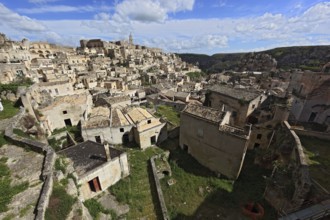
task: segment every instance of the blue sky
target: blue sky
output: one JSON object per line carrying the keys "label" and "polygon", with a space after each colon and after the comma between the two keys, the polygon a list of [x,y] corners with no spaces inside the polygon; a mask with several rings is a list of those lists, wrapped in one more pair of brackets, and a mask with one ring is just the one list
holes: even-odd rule
{"label": "blue sky", "polygon": [[207,54],[250,51],[257,51],[284,46],[311,45],[330,45],[330,1],[292,0],[238,0],[234,1],[224,0],[115,0],[111,1],[98,0],[0,0],[0,30],[12,39],[19,40],[25,37],[32,41],[39,40],[68,45],[77,46],[80,39],[100,38],[106,40],[115,40],[126,39],[131,31],[135,43],[155,47],[160,47],[166,51],[173,52],[203,53]]}

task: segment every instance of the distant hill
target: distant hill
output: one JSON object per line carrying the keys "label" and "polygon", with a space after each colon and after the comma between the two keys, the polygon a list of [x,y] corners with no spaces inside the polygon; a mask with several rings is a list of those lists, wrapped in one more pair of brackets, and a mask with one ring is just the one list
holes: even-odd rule
{"label": "distant hill", "polygon": [[211,56],[202,54],[178,54],[182,59],[184,61],[194,64],[199,63],[199,67],[205,72],[212,73],[220,72],[224,70],[231,70],[242,71],[246,70],[265,71],[269,71],[274,70],[274,68],[289,70],[287,69],[299,68],[304,70],[321,71],[323,65],[330,61],[330,46],[298,46],[296,47],[283,47],[259,52],[245,53],[237,53],[215,54]]}

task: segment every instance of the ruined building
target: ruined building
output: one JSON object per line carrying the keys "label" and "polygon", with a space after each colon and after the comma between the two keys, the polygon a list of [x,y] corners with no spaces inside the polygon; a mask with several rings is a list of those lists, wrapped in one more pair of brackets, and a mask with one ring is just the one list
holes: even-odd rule
{"label": "ruined building", "polygon": [[59,153],[66,156],[72,163],[75,171],[78,177],[77,181],[80,186],[79,189],[83,199],[86,200],[91,198],[99,194],[106,189],[117,182],[121,179],[129,175],[129,167],[126,153],[111,147],[107,144],[104,145],[90,141],[86,141],[77,145],[67,148]]}
{"label": "ruined building", "polygon": [[250,128],[243,129],[229,125],[230,117],[230,112],[227,112],[212,108],[195,105],[189,105],[181,112],[180,135],[180,147],[190,154],[201,164],[218,173],[226,176],[231,179],[235,179],[239,176],[244,160],[250,133]]}

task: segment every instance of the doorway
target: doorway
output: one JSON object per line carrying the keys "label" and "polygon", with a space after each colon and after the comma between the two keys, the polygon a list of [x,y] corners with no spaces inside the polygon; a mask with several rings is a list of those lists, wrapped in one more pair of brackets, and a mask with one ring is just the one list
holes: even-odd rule
{"label": "doorway", "polygon": [[92,192],[96,192],[101,191],[101,187],[100,185],[99,178],[97,177],[93,179],[88,182],[90,188]]}
{"label": "doorway", "polygon": [[156,136],[153,136],[150,138],[152,146],[154,144],[156,144]]}
{"label": "doorway", "polygon": [[101,137],[99,136],[95,136],[95,140],[97,143],[101,143]]}
{"label": "doorway", "polygon": [[312,112],[308,120],[308,122],[313,122],[315,119],[317,115],[317,112]]}
{"label": "doorway", "polygon": [[129,143],[129,135],[130,134],[126,133],[123,135],[122,142],[123,140],[123,144],[125,144]]}
{"label": "doorway", "polygon": [[64,121],[66,126],[72,126],[72,124],[70,119],[65,119]]}

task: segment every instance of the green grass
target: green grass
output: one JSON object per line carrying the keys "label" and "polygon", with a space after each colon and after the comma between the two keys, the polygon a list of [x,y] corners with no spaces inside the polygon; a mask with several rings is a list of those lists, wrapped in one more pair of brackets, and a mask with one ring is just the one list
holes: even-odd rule
{"label": "green grass", "polygon": [[0,82],[0,94],[3,91],[11,91],[12,93],[16,93],[18,88],[18,87],[23,86],[27,86],[27,87],[32,85],[33,83],[31,79],[27,78],[20,78],[16,81],[8,84],[1,84]]}
{"label": "green grass", "polygon": [[201,72],[187,72],[189,73],[185,74],[189,76],[191,80],[197,80],[206,75],[205,73]]}
{"label": "green grass", "polygon": [[11,220],[15,218],[15,215],[12,213],[11,213],[7,215],[2,219],[5,220]]}
{"label": "green grass", "polygon": [[101,203],[100,203],[95,199],[89,199],[84,202],[85,207],[89,210],[89,212],[93,218],[94,219],[98,219],[100,214],[100,213],[109,214],[111,215],[112,219],[117,219],[117,215],[116,214],[113,210],[109,210],[103,207]]}
{"label": "green grass", "polygon": [[64,159],[60,157],[56,159],[55,164],[55,169],[59,171],[63,171],[62,172],[64,175],[66,170],[66,165],[63,160]]}
{"label": "green grass", "polygon": [[149,148],[144,151],[137,149],[128,149],[128,158],[130,166],[130,176],[120,181],[113,186],[109,188],[110,193],[116,196],[116,197],[119,202],[129,204],[130,210],[127,216],[127,219],[139,219],[145,217],[149,219],[155,219],[158,211],[154,205],[156,202],[154,201],[155,197],[155,190],[151,188],[154,186],[149,184],[152,180],[151,171],[149,165],[149,161],[150,157],[163,151],[158,148]]}
{"label": "green grass", "polygon": [[[253,164],[253,155],[247,155],[244,166],[239,178],[234,183],[230,180],[215,177],[213,173],[201,165],[193,158],[185,152],[179,149],[175,149],[172,143],[164,142],[163,147],[171,150],[170,159],[170,163],[172,171],[172,177],[167,177],[161,180],[162,188],[167,208],[171,219],[195,219],[202,215],[204,219],[211,219],[219,215],[219,219],[224,219],[231,215],[242,212],[240,206],[249,201],[259,202],[265,207],[266,213],[265,219],[276,219],[274,210],[263,200],[263,194],[266,182],[262,176],[269,176],[270,171],[261,168]],[[170,178],[176,179],[176,183],[169,187],[166,181]],[[173,146],[168,147],[170,144]]]}
{"label": "green grass", "polygon": [[59,184],[55,184],[53,188],[53,190],[45,216],[45,220],[49,220],[66,219],[72,208],[72,207],[76,200],[77,199],[67,194],[65,188]]}
{"label": "green grass", "polygon": [[2,132],[0,132],[0,148],[4,145],[8,143],[4,136],[4,133]]}
{"label": "green grass", "polygon": [[34,139],[31,137],[23,131],[20,129],[14,128],[13,131],[13,133],[21,137],[25,138]]}
{"label": "green grass", "polygon": [[164,117],[170,122],[176,126],[179,126],[180,124],[180,113],[173,108],[169,106],[162,105],[158,105],[157,108],[156,116],[163,117]]}
{"label": "green grass", "polygon": [[308,156],[309,162],[310,167],[309,168],[311,177],[319,183],[325,188],[329,191],[330,191],[330,178],[326,178],[330,175],[330,157],[329,159],[330,151],[330,141],[327,140],[323,140],[311,137],[305,136],[300,136],[300,138],[302,145],[303,145],[305,154]]}
{"label": "green grass", "polygon": [[12,186],[11,182],[12,182],[10,170],[6,164],[7,158],[1,158],[0,161],[0,213],[8,210],[8,206],[14,196],[27,189],[29,185],[29,183],[28,182],[24,182],[20,184],[13,186]]}
{"label": "green grass", "polygon": [[32,207],[33,209],[33,204],[28,204],[27,206],[20,210],[19,215],[20,218],[23,218],[28,212]]}
{"label": "green grass", "polygon": [[0,120],[10,118],[14,116],[19,112],[19,108],[15,106],[16,105],[12,102],[8,100],[4,100],[0,101],[2,102],[4,109],[4,110],[0,112]]}

